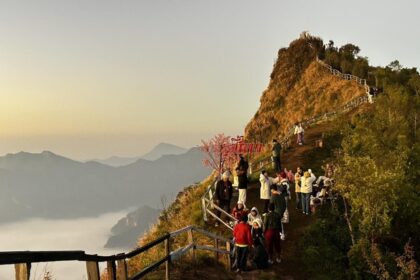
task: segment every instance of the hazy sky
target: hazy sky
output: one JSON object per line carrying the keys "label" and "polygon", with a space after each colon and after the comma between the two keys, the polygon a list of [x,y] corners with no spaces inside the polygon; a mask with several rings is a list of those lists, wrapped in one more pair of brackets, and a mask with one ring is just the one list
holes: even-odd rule
{"label": "hazy sky", "polygon": [[278,48],[286,46],[305,29],[327,41],[332,38],[338,45],[351,42],[362,47],[361,55],[368,56],[373,64],[386,65],[397,57],[403,65],[413,67],[420,65],[420,26],[418,14],[420,7],[419,1],[321,1],[189,0],[111,1],[107,0],[25,1],[0,1],[0,155],[8,152],[49,150],[78,159],[82,159],[115,155],[140,155],[159,142],[164,141],[184,146],[192,146],[218,132],[234,135],[239,134],[258,108],[261,93],[266,88]]}

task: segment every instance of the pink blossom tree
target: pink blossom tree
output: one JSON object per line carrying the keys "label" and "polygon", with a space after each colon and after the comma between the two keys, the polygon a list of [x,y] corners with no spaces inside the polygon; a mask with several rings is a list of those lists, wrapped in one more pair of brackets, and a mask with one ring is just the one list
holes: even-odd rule
{"label": "pink blossom tree", "polygon": [[202,140],[202,146],[199,148],[205,153],[205,159],[203,160],[203,164],[208,167],[216,171],[217,175],[221,175],[224,171],[232,169],[237,159],[237,156],[234,143],[232,142],[232,138],[221,133],[215,136],[211,139],[207,141]]}

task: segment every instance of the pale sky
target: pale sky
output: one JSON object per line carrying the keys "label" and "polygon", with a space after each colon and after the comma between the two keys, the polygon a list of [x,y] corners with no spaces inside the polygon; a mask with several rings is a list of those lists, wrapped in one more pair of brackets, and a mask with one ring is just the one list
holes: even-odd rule
{"label": "pale sky", "polygon": [[87,159],[115,155],[130,156],[141,155],[157,143],[165,141],[189,148],[219,132],[231,135],[241,134],[244,127],[257,110],[262,91],[266,88],[278,49],[286,46],[304,30],[340,45],[350,42],[360,46],[362,56],[368,56],[372,64],[386,65],[396,58],[405,66],[416,67],[420,65],[419,1],[316,1],[194,0],[111,1],[107,0],[33,0],[23,1],[0,1],[0,154],[23,151],[36,152],[47,150],[77,159]]}

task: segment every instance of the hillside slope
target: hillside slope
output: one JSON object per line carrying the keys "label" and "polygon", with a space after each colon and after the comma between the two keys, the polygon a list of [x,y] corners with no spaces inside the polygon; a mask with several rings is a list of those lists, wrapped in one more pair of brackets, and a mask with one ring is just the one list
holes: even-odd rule
{"label": "hillside slope", "polygon": [[264,91],[260,101],[260,107],[252,119],[245,128],[245,134],[246,138],[258,141],[265,143],[274,137],[278,138],[285,134],[288,129],[295,123],[322,113],[328,112],[346,103],[355,97],[359,96],[364,94],[364,88],[353,81],[344,80],[338,77],[331,75],[328,70],[324,69],[316,60],[318,53],[314,48],[315,43],[318,45],[323,43],[318,38],[312,37],[307,38],[301,38],[291,43],[289,47],[280,50],[273,70],[268,88]]}
{"label": "hillside slope", "polygon": [[[308,119],[319,114],[333,111],[357,97],[365,94],[365,89],[353,81],[343,80],[332,75],[316,61],[316,57],[322,51],[323,41],[315,37],[305,36],[291,43],[289,48],[280,50],[278,59],[274,67],[269,86],[261,98],[261,105],[258,111],[246,127],[245,132],[246,139],[267,143],[273,137],[280,137],[296,122]],[[314,222],[315,218],[303,216],[294,210],[293,197],[290,207],[291,222],[286,230],[289,238],[283,243],[283,263],[264,271],[257,270],[236,275],[222,269],[215,270],[213,264],[208,262],[208,254],[203,254],[196,263],[192,265],[185,262],[176,264],[173,279],[197,279],[197,275],[222,279],[309,279],[304,267],[302,254],[299,242],[310,224]],[[312,168],[316,175],[321,173],[321,165],[331,157],[334,146],[339,144],[340,137],[328,134],[344,121],[349,120],[353,114],[358,113],[358,108],[337,119],[307,128],[305,132],[305,146],[299,146],[293,145],[283,151],[282,162],[286,168],[295,170],[297,166]],[[155,239],[167,232],[173,231],[190,224],[199,226],[223,236],[230,237],[232,233],[224,227],[215,228],[212,219],[207,225],[203,222],[201,211],[201,197],[212,179],[208,179],[198,185],[179,193],[177,199],[160,218],[159,221],[151,231],[139,240],[139,246]],[[130,262],[130,268],[132,272],[136,271],[162,256],[161,250],[157,249],[147,254],[141,259],[135,259]],[[247,205],[249,209],[253,206],[262,207],[259,197],[259,184],[254,180],[250,186]],[[324,148],[315,148],[315,141],[324,138]],[[160,279],[162,271],[159,271],[149,279]],[[178,245],[185,245],[186,240],[181,240]],[[256,178],[259,174],[253,174],[251,178]],[[197,242],[210,242],[200,240]]]}

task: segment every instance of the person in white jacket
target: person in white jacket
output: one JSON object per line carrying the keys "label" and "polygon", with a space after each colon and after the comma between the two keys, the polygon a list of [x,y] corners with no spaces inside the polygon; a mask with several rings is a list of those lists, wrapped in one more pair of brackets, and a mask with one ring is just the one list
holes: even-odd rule
{"label": "person in white jacket", "polygon": [[302,205],[303,212],[306,216],[310,214],[310,199],[312,192],[312,186],[316,179],[315,175],[312,172],[310,168],[308,171],[304,172],[304,174],[301,178],[301,185]]}
{"label": "person in white jacket", "polygon": [[268,207],[270,202],[271,194],[270,189],[271,185],[275,184],[279,182],[279,178],[273,178],[268,176],[268,172],[266,170],[262,170],[259,180],[261,185],[260,188],[260,199],[263,200],[264,210],[263,208],[263,213],[267,213],[268,211]]}
{"label": "person in white jacket", "polygon": [[297,144],[299,145],[303,145],[303,142],[304,130],[302,126],[302,124],[300,124],[296,123],[295,126],[294,134],[297,135]]}
{"label": "person in white jacket", "polygon": [[249,214],[248,215],[248,224],[252,227],[255,221],[258,221],[260,226],[261,224],[262,226],[262,218],[260,214],[259,213],[258,209],[256,207],[252,207],[252,208]]}

